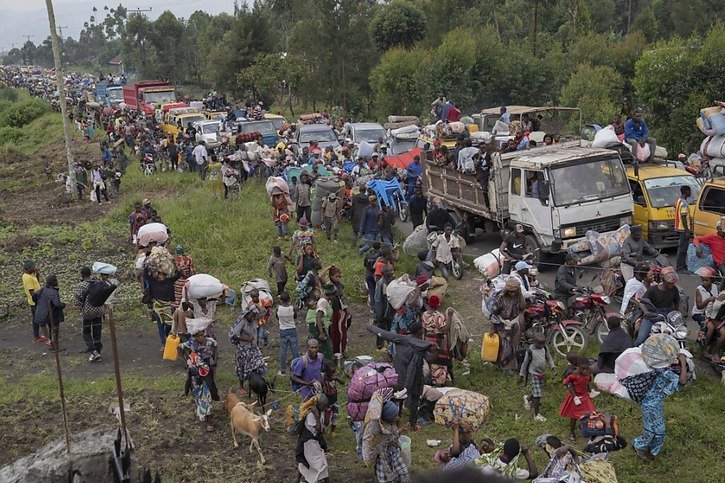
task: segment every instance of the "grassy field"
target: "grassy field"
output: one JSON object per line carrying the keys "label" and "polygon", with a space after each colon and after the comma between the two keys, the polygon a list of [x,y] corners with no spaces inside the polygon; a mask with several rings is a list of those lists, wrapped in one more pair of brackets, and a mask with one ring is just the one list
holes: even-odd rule
{"label": "grassy field", "polygon": [[[261,181],[246,183],[237,200],[222,200],[192,174],[164,173],[147,177],[132,163],[122,183],[123,197],[113,200],[110,210],[95,212],[88,221],[44,222],[43,217],[0,225],[0,300],[12,307],[0,322],[0,348],[8,361],[0,379],[0,439],[6,442],[0,456],[1,466],[62,435],[54,370],[50,359],[17,335],[28,333],[19,282],[23,259],[36,257],[43,275],[55,272],[60,275],[61,297],[68,302],[80,267],[100,258],[119,266],[121,281],[118,311],[125,393],[132,406],[128,424],[141,463],[161,471],[163,481],[196,482],[237,481],[293,481],[295,472],[293,460],[294,439],[284,433],[283,408],[289,401],[289,380],[277,378],[278,391],[271,399],[285,398],[273,416],[273,431],[262,436],[262,447],[269,462],[263,469],[255,466],[257,456],[246,451],[244,438],[239,449],[233,450],[224,411],[219,407],[218,432],[203,434],[194,421],[189,400],[182,395],[184,375],[180,365],[159,360],[157,335],[140,305],[138,287],[129,279],[132,256],[128,242],[127,216],[136,200],[149,197],[173,233],[173,244],[184,244],[193,258],[198,271],[213,274],[235,289],[250,278],[267,277],[266,264],[272,246],[278,243],[267,196]],[[706,483],[722,481],[725,474],[725,389],[708,374],[700,374],[696,382],[667,400],[665,411],[669,439],[657,461],[644,464],[629,448],[611,455],[620,482],[676,481]],[[569,422],[557,416],[565,391],[558,376],[549,377],[541,410],[549,421],[536,423],[521,403],[528,390],[493,366],[481,364],[477,351],[486,322],[482,318],[475,274],[469,271],[461,282],[454,282],[444,303],[456,307],[475,335],[467,366],[456,365],[458,386],[489,395],[492,408],[488,423],[476,434],[500,440],[514,436],[531,447],[539,434],[550,433],[566,437]],[[69,349],[63,356],[71,431],[114,424],[106,410],[115,398],[111,366],[88,366],[83,356]],[[374,354],[374,338],[364,331],[368,313],[358,288],[362,285],[363,265],[349,238],[342,236],[339,245],[320,240],[319,249],[324,264],[334,263],[341,267],[354,315],[350,346],[351,355]],[[356,461],[354,436],[344,425],[344,408],[337,436],[328,439],[332,481],[372,481],[372,471]],[[232,350],[226,339],[226,331],[240,310],[221,308],[216,332],[223,352],[216,382],[224,391],[235,384]],[[618,414],[621,432],[630,440],[641,430],[640,411],[634,404],[603,393],[595,401],[600,409]],[[450,440],[451,432],[435,424],[412,436],[414,469],[418,472],[433,468],[434,448],[426,447],[426,439]],[[77,311],[69,309],[64,330],[69,344],[79,346]],[[270,374],[278,371],[275,342],[262,351],[270,357]],[[413,270],[414,261],[405,256],[396,268],[396,273]],[[535,460],[540,469],[547,463],[542,452],[535,451]],[[350,234],[350,225],[344,224],[340,234]],[[85,201],[79,209],[96,210]],[[586,353],[596,355],[597,347],[592,345]],[[565,361],[556,361],[561,371]]]}

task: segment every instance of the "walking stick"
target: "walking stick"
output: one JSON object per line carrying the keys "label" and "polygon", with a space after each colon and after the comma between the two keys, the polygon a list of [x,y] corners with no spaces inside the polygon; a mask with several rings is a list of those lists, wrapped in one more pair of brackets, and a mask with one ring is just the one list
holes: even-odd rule
{"label": "walking stick", "polygon": [[54,353],[59,395],[63,420],[65,442],[67,454],[71,454],[70,437],[66,407],[65,403],[64,388],[60,363],[59,356],[58,329],[55,319],[51,302],[48,299],[48,304],[49,316],[51,324],[51,346]]}

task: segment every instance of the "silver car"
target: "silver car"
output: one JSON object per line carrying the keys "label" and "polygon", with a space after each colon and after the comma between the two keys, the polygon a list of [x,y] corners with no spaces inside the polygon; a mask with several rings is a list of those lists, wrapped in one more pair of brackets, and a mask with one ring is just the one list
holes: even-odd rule
{"label": "silver car", "polygon": [[300,125],[297,130],[297,135],[296,139],[300,149],[307,147],[309,148],[311,142],[316,141],[318,146],[323,150],[328,146],[335,148],[339,146],[338,138],[334,130],[329,125],[321,124]]}

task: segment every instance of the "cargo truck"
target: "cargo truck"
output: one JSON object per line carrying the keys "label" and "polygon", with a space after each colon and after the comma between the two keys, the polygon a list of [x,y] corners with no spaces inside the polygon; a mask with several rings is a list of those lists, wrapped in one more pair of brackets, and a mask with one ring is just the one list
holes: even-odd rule
{"label": "cargo truck", "polygon": [[[143,81],[123,87],[124,101],[127,106],[131,109],[141,111],[148,115],[154,115],[157,109],[162,109],[165,105],[176,104],[176,89],[165,81]],[[183,103],[176,106],[183,106]]]}

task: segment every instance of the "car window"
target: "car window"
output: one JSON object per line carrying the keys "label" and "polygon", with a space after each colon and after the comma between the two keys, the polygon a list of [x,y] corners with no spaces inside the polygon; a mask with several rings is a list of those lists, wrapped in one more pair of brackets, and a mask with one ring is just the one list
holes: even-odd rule
{"label": "car window", "polygon": [[543,191],[541,191],[543,178],[543,173],[539,171],[530,171],[526,170],[526,196],[529,197],[539,198]]}
{"label": "car window", "polygon": [[330,129],[328,130],[323,130],[307,131],[305,132],[301,131],[300,134],[299,142],[308,142],[312,141],[325,142],[331,141],[332,142],[336,141],[337,139],[334,132]]}
{"label": "car window", "polygon": [[707,189],[701,199],[699,208],[703,211],[725,215],[725,189],[713,186],[705,188]]}
{"label": "car window", "polygon": [[639,182],[635,180],[629,180],[629,182],[632,193],[634,203],[642,206],[646,206],[646,202],[643,190]]}

